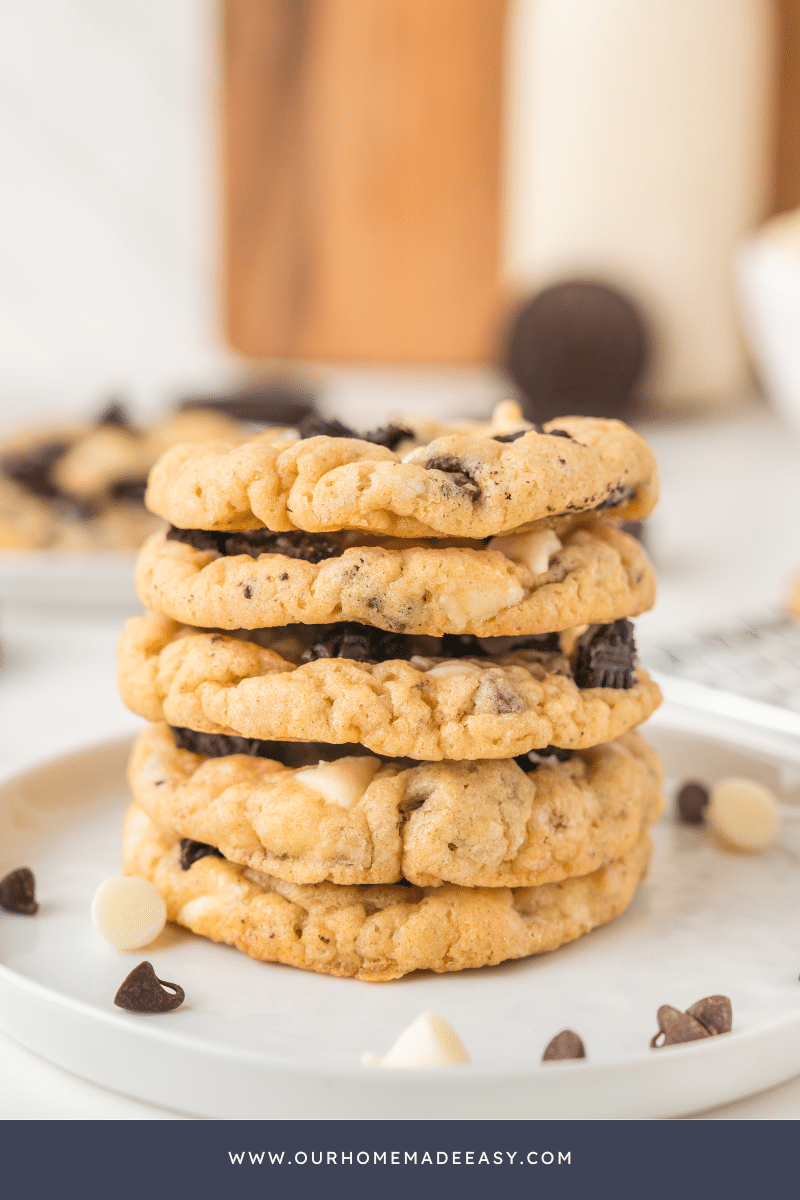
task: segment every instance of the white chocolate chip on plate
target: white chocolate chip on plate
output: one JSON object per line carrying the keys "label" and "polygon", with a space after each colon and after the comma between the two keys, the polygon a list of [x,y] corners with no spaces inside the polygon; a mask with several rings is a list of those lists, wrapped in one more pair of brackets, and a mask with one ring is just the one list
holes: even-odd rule
{"label": "white chocolate chip on plate", "polygon": [[754,852],[765,849],[774,840],[779,824],[779,809],[773,793],[765,786],[751,779],[741,777],[731,777],[720,781],[712,787],[707,814],[708,823],[724,843],[733,849]]}
{"label": "white chocolate chip on plate", "polygon": [[348,809],[354,806],[361,798],[381,765],[380,761],[377,757],[365,756],[351,756],[331,762],[321,762],[315,767],[303,768],[295,773],[296,780],[304,785],[321,793],[325,800]]}
{"label": "white chocolate chip on plate", "polygon": [[535,575],[547,572],[550,560],[563,546],[553,529],[523,534],[495,537],[488,544],[488,549],[499,551],[511,560],[524,564]]}
{"label": "white chocolate chip on plate", "polygon": [[166,922],[167,910],[165,901],[150,881],[135,877],[117,877],[108,879],[99,886],[92,901],[91,916],[94,926],[104,939],[119,949],[134,949],[148,945],[161,933]]}
{"label": "white chocolate chip on plate", "polygon": [[362,1057],[363,1066],[398,1068],[431,1068],[469,1065],[471,1060],[457,1034],[445,1020],[433,1012],[428,1011],[421,1014],[401,1033],[392,1047],[385,1055],[380,1056],[367,1052]]}

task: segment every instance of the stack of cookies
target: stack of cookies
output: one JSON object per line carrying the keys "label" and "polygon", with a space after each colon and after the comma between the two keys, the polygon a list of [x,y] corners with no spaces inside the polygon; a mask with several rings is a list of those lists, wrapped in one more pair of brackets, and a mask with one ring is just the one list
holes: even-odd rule
{"label": "stack of cookies", "polygon": [[337,422],[309,417],[298,430],[274,429],[247,441],[173,447],[151,471],[146,504],[171,525],[144,544],[136,582],[148,614],[130,620],[120,646],[120,687],[127,704],[151,723],[135,743],[129,770],[134,799],[124,834],[125,871],[151,880],[167,901],[169,919],[260,959],[371,981],[394,979],[414,970],[455,971],[551,950],[622,913],[645,872],[650,852],[647,831],[661,807],[659,760],[632,729],[657,708],[659,690],[636,663],[631,617],[652,606],[654,577],[642,548],[619,525],[648,516],[658,495],[654,458],[642,438],[618,421],[572,417],[534,428],[511,402],[498,406],[490,421],[450,425],[414,418],[361,436]]}

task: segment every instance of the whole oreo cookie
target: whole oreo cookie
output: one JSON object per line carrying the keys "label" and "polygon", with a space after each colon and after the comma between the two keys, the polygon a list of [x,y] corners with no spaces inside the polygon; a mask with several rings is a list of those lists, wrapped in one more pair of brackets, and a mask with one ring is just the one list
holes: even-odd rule
{"label": "whole oreo cookie", "polygon": [[624,417],[632,409],[634,388],[641,377],[649,356],[649,338],[643,315],[630,299],[610,286],[590,279],[562,282],[543,290],[519,308],[509,324],[501,361],[522,394],[523,409],[528,420],[546,421],[564,413],[597,417]]}

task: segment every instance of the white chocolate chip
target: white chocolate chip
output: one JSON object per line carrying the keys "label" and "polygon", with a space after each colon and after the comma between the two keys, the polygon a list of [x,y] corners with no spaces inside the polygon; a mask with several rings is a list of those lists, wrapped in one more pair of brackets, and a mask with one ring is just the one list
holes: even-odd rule
{"label": "white chocolate chip", "polygon": [[333,762],[321,762],[318,766],[296,770],[295,777],[298,782],[321,793],[326,801],[337,804],[344,808],[352,808],[361,798],[381,765],[379,758],[368,756],[354,756],[340,759]]}
{"label": "white chocolate chip", "polygon": [[552,529],[524,534],[495,537],[489,542],[488,549],[499,551],[511,560],[522,563],[535,575],[547,572],[551,557],[563,547],[559,538]]}
{"label": "white chocolate chip", "polygon": [[708,822],[723,842],[734,849],[753,852],[763,850],[774,840],[779,824],[779,814],[777,802],[771,791],[762,784],[747,778],[726,778],[713,785],[707,815]]}
{"label": "white chocolate chip", "polygon": [[493,588],[489,586],[467,590],[462,587],[449,591],[445,588],[441,590],[437,598],[453,631],[462,632],[470,623],[478,624],[493,617],[505,609],[519,603],[524,599],[525,591],[517,580],[510,576],[500,580]]}
{"label": "white chocolate chip", "polygon": [[470,1058],[456,1033],[444,1019],[432,1012],[424,1012],[417,1017],[400,1035],[390,1050],[382,1057],[367,1053],[362,1058],[364,1065],[397,1068],[432,1068],[469,1065]]}
{"label": "white chocolate chip", "polygon": [[119,877],[108,879],[99,886],[92,901],[91,916],[94,926],[105,940],[120,949],[134,949],[148,945],[161,933],[166,922],[167,910],[164,899],[152,884],[146,880],[135,877]]}
{"label": "white chocolate chip", "polygon": [[490,422],[490,429],[497,432],[507,432],[514,431],[518,428],[528,428],[519,403],[513,400],[506,400],[498,403],[493,410]]}
{"label": "white chocolate chip", "polygon": [[432,667],[427,673],[430,676],[447,678],[481,673],[481,668],[476,664],[462,660],[447,660]]}

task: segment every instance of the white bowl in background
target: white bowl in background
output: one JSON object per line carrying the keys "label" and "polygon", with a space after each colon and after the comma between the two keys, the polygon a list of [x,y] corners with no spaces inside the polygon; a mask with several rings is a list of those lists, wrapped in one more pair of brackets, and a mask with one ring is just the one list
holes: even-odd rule
{"label": "white bowl in background", "polygon": [[783,418],[800,434],[800,210],[773,218],[755,236],[744,243],[737,254],[736,269],[743,320],[750,347],[768,397]]}

